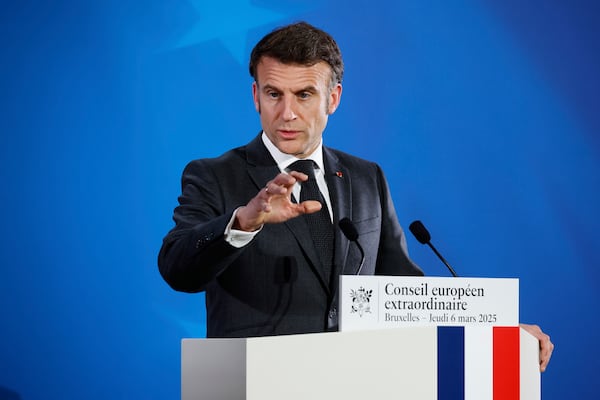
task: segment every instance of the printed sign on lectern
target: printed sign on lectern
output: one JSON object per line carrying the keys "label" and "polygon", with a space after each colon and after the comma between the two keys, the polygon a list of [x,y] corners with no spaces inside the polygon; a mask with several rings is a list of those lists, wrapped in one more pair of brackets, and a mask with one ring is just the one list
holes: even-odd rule
{"label": "printed sign on lectern", "polygon": [[340,331],[395,328],[409,326],[519,326],[519,280],[512,278],[456,278],[381,276],[355,276],[345,275],[340,277]]}

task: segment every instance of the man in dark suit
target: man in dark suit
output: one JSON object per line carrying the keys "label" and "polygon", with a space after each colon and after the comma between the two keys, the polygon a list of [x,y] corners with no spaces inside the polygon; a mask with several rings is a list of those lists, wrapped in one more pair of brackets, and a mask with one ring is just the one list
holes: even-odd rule
{"label": "man in dark suit", "polygon": [[182,180],[182,194],[174,213],[175,227],[165,238],[159,256],[159,265],[162,276],[174,289],[189,292],[206,291],[207,337],[242,337],[330,331],[337,329],[338,278],[340,274],[356,274],[361,258],[358,250],[338,229],[338,221],[347,217],[355,224],[366,254],[361,274],[422,275],[422,271],[408,257],[404,233],[399,224],[384,175],[378,165],[324,146],[321,139],[329,117],[341,103],[343,64],[339,47],[330,35],[305,23],[297,23],[276,30],[263,38],[253,49],[250,62],[250,72],[255,80],[252,87],[255,106],[260,116],[263,131],[247,145],[232,150],[217,158],[192,161],[185,169]]}

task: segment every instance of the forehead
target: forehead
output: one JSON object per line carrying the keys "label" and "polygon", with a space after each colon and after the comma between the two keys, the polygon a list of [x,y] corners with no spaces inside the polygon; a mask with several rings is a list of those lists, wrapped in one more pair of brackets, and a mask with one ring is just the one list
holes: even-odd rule
{"label": "forehead", "polygon": [[271,86],[283,89],[290,88],[311,86],[318,87],[323,86],[325,87],[329,85],[332,73],[331,68],[327,63],[322,61],[311,66],[307,66],[298,64],[285,64],[269,57],[263,57],[257,66],[257,82],[260,87]]}

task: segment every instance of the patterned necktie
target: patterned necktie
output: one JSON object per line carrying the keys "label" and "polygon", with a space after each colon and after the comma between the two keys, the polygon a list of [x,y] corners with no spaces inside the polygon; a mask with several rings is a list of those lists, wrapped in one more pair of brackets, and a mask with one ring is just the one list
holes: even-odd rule
{"label": "patterned necktie", "polygon": [[322,205],[321,210],[315,213],[303,215],[307,223],[315,246],[324,267],[325,277],[329,280],[331,277],[333,258],[334,232],[333,227],[326,202],[318,186],[314,173],[315,163],[311,160],[300,160],[293,163],[289,166],[289,170],[294,170],[308,175],[308,181],[301,182],[300,201],[313,200],[319,201]]}

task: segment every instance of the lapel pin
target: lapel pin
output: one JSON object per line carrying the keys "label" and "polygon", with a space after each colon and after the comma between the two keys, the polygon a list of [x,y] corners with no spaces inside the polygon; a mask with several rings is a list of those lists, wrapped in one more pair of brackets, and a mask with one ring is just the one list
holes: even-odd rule
{"label": "lapel pin", "polygon": [[343,178],[343,173],[341,171],[337,171],[336,174],[337,177],[342,178]]}

